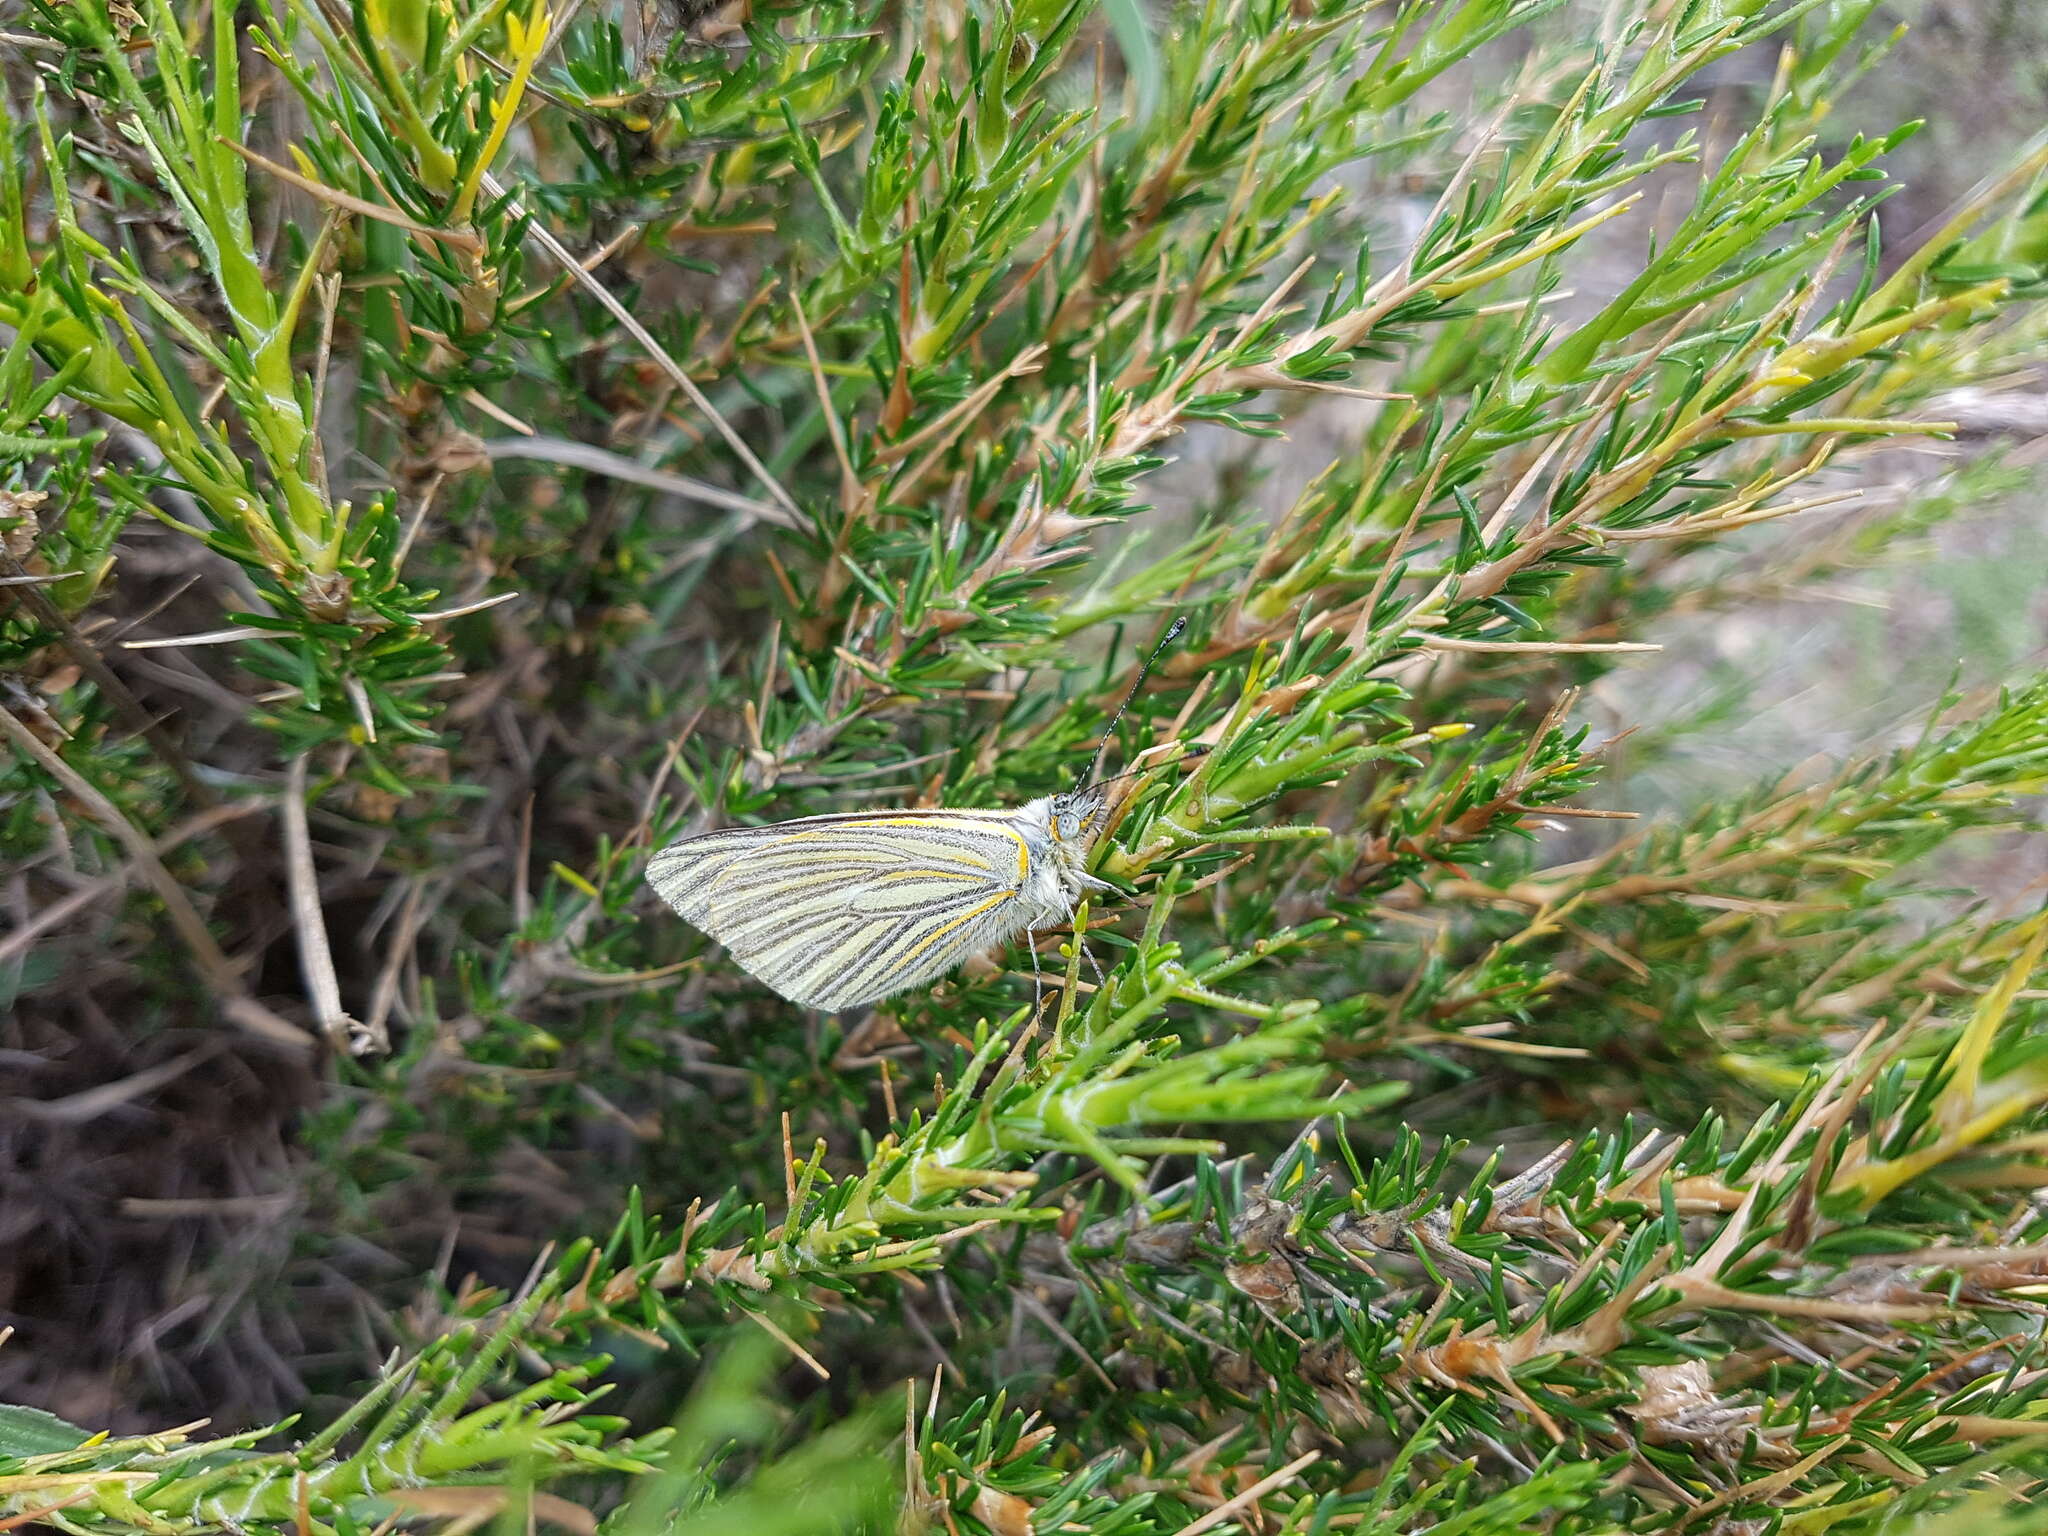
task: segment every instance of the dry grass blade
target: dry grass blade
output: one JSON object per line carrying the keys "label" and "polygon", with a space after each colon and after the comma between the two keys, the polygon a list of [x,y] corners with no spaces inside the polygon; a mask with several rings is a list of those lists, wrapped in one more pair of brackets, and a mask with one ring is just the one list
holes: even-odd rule
{"label": "dry grass blade", "polygon": [[[603,305],[714,427],[790,518],[801,518],[802,513],[794,499],[708,399],[686,370],[677,363],[646,327],[553,236],[539,219],[530,217],[514,197],[506,205],[515,217],[529,217],[528,234],[547,251],[559,267]],[[505,197],[505,188],[487,171],[480,181],[493,198]]]}
{"label": "dry grass blade", "polygon": [[317,1025],[333,1048],[358,1055],[389,1049],[389,1042],[353,1019],[344,1011],[320,898],[318,876],[313,861],[306,806],[308,759],[302,754],[291,761],[280,806],[284,824],[285,867],[302,972]]}
{"label": "dry grass blade", "polygon": [[413,219],[395,209],[370,202],[326,185],[291,168],[271,161],[240,143],[220,137],[217,142],[263,172],[304,192],[329,206],[375,220],[474,255],[482,255],[484,244],[468,231],[432,226]]}
{"label": "dry grass blade", "polygon": [[700,479],[641,464],[598,446],[547,435],[485,441],[482,448],[494,460],[529,460],[582,470],[639,485],[687,500],[740,513],[750,521],[795,529],[802,523],[783,507],[740,495]]}
{"label": "dry grass blade", "polygon": [[1309,1467],[1324,1459],[1322,1452],[1312,1451],[1301,1455],[1179,1529],[1174,1536],[1199,1536],[1251,1509],[1268,1494],[1283,1486]]}

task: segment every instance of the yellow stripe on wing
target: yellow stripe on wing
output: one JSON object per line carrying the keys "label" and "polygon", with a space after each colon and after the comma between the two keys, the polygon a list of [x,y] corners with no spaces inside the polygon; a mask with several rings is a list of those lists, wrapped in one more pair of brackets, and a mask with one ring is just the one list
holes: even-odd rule
{"label": "yellow stripe on wing", "polygon": [[[1030,852],[1028,842],[1016,828],[1001,820],[967,820],[961,812],[953,815],[962,817],[917,815],[898,817],[870,817],[850,818],[840,827],[828,827],[786,835],[792,839],[833,835],[844,828],[893,827],[921,827],[981,831],[1004,834],[1014,842],[1018,850],[1020,883],[1030,876]],[[973,855],[946,846],[947,855],[989,870],[993,866]]]}
{"label": "yellow stripe on wing", "polygon": [[992,908],[1016,898],[1019,893],[1013,890],[1002,893],[974,907],[959,917],[944,924],[907,951],[890,957],[893,963],[900,966],[906,964],[947,934]]}

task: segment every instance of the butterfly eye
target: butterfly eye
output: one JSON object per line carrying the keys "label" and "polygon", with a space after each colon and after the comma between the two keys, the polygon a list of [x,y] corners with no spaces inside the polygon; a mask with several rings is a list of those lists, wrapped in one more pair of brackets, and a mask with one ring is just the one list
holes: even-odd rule
{"label": "butterfly eye", "polygon": [[1057,820],[1057,832],[1062,839],[1077,837],[1080,827],[1079,819],[1072,811],[1059,813]]}

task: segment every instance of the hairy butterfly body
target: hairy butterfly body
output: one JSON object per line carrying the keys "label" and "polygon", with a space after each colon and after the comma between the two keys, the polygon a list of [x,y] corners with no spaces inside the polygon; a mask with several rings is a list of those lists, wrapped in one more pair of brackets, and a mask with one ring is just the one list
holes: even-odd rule
{"label": "hairy butterfly body", "polygon": [[828,1011],[856,1008],[934,979],[974,956],[1031,931],[1066,922],[1085,893],[1114,889],[1088,872],[1089,859],[1104,824],[1108,796],[1092,779],[1102,751],[1158,655],[1186,624],[1179,618],[1160,641],[1106,731],[1079,789],[1038,798],[1014,809],[908,810],[827,814],[758,827],[732,827],[681,839],[653,855],[646,879],[677,913],[724,945],[742,968],[793,1003]]}

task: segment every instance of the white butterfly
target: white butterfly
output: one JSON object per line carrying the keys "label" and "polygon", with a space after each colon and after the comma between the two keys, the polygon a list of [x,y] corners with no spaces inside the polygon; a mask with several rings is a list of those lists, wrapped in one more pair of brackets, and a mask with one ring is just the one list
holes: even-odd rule
{"label": "white butterfly", "polygon": [[[1087,871],[1108,802],[1102,786],[1084,781],[1085,787],[1032,800],[1018,809],[873,811],[815,816],[762,827],[733,827],[679,840],[653,856],[647,880],[676,912],[726,946],[739,966],[792,1002],[823,1010],[850,1010],[947,973],[973,955],[1029,932],[1067,922],[1085,893],[1114,889]],[[1127,708],[1160,651],[1183,629],[1185,619],[1174,622],[1124,702]],[[1120,708],[1103,735],[1104,745],[1124,711]]]}
{"label": "white butterfly", "polygon": [[653,857],[647,879],[679,914],[724,944],[741,967],[792,1002],[824,1010],[845,1010],[878,1000],[948,972],[966,959],[1026,932],[1065,922],[1086,891],[1113,889],[1085,870],[1106,799],[1099,787],[1038,798],[1014,810],[914,810],[822,815],[767,826],[730,828],[680,840]]}

